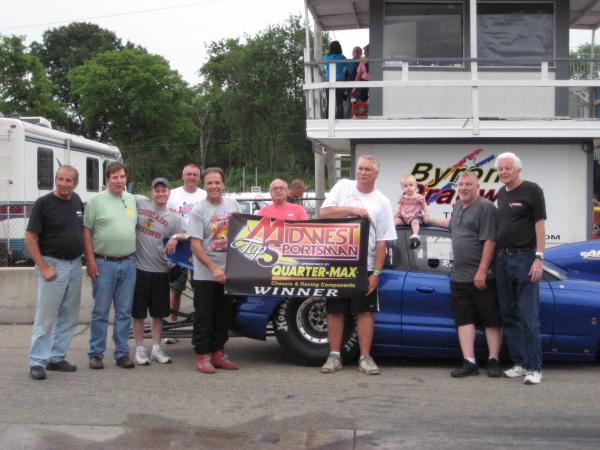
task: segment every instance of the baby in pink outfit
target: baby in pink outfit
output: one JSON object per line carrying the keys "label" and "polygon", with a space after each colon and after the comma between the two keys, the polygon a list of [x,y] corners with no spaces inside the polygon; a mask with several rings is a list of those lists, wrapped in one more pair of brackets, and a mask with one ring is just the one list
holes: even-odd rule
{"label": "baby in pink outfit", "polygon": [[394,216],[396,225],[410,225],[413,233],[410,237],[410,248],[415,249],[419,247],[420,243],[419,233],[420,227],[428,217],[429,213],[427,204],[423,195],[419,194],[415,177],[412,175],[407,175],[400,178],[403,193],[398,202],[398,208]]}

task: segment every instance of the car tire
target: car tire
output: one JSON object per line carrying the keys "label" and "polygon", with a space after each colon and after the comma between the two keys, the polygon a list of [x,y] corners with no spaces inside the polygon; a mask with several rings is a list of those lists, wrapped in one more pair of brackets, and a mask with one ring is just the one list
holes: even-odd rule
{"label": "car tire", "polygon": [[[329,352],[327,336],[327,326],[325,304],[325,299],[321,297],[310,297],[308,298],[292,298],[284,299],[276,308],[272,322],[275,335],[282,349],[291,357],[299,363],[315,366],[323,364]],[[355,321],[352,316],[347,316],[342,344],[342,361],[355,360],[359,353],[359,347]]]}

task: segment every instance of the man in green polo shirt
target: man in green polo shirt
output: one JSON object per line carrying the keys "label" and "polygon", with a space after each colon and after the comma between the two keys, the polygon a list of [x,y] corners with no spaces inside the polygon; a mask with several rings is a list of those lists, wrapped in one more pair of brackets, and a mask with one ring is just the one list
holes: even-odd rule
{"label": "man in green polo shirt", "polygon": [[133,369],[134,365],[129,356],[128,338],[130,330],[132,305],[136,276],[136,268],[135,264],[137,209],[134,197],[125,190],[127,182],[128,168],[122,163],[113,163],[106,168],[106,190],[92,198],[85,209],[84,216],[84,243],[88,277],[92,280],[94,303],[90,320],[89,365],[91,369],[102,369],[106,342],[110,308],[113,303],[115,312],[113,338],[115,345],[114,356],[118,367]]}

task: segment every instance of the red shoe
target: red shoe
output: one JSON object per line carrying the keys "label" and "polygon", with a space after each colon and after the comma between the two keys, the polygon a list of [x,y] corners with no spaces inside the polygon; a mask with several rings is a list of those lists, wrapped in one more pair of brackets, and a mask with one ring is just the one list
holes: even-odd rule
{"label": "red shoe", "polygon": [[223,349],[222,349],[212,353],[212,365],[217,368],[228,370],[238,370],[239,368],[238,366],[226,358]]}
{"label": "red shoe", "polygon": [[196,366],[198,371],[208,374],[212,374],[216,373],[216,369],[211,362],[211,354],[201,354],[197,356]]}

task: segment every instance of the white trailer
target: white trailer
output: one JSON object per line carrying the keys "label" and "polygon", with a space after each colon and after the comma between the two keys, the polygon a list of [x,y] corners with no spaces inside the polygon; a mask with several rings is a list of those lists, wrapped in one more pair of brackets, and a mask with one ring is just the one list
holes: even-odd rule
{"label": "white trailer", "polygon": [[43,118],[0,118],[0,266],[5,265],[8,259],[17,259],[26,257],[23,241],[27,221],[33,204],[37,198],[54,190],[54,174],[61,165],[72,165],[79,171],[79,184],[76,190],[84,203],[92,196],[103,189],[104,169],[109,162],[121,160],[121,153],[117,147],[101,143],[78,136],[52,129],[49,121]]}

